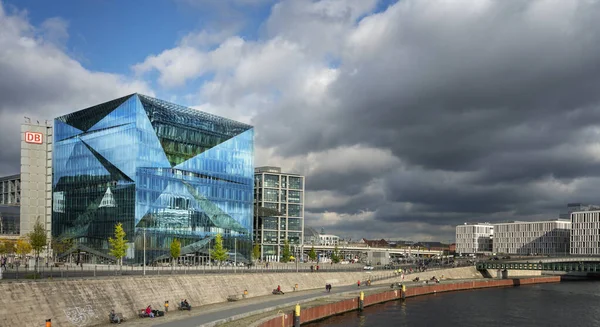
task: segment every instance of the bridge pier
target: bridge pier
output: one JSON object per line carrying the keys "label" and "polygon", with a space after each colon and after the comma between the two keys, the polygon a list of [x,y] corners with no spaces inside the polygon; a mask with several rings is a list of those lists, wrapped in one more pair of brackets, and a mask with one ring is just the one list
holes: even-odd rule
{"label": "bridge pier", "polygon": [[508,279],[508,270],[506,269],[497,269],[497,278],[500,279]]}

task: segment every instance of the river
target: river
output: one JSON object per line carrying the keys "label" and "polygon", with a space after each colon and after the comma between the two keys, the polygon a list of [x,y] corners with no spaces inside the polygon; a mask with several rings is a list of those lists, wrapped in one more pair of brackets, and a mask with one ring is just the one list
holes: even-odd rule
{"label": "river", "polygon": [[312,327],[367,327],[402,326],[458,326],[463,327],[525,326],[529,327],[566,326],[600,326],[600,282],[580,281],[513,287],[453,292],[409,298],[404,301],[394,301],[368,307],[361,313],[355,311],[326,319],[322,321],[306,325]]}

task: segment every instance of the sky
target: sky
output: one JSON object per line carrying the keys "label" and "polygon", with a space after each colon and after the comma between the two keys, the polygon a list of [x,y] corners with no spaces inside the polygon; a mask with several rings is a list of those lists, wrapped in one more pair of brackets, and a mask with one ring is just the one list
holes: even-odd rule
{"label": "sky", "polygon": [[25,116],[41,121],[137,92],[255,125],[255,166],[272,165],[306,176],[305,225],[347,238],[379,238],[446,242],[454,240],[455,226],[464,222],[554,219],[571,202],[599,204],[600,153],[600,0],[233,0],[56,0],[0,0],[0,176],[19,172],[19,126]]}

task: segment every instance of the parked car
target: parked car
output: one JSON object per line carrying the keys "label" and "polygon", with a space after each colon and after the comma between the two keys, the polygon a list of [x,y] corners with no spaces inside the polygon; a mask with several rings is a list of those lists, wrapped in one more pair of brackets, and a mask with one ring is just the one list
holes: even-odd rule
{"label": "parked car", "polygon": [[364,266],[363,270],[374,270],[374,267],[371,265],[368,265]]}

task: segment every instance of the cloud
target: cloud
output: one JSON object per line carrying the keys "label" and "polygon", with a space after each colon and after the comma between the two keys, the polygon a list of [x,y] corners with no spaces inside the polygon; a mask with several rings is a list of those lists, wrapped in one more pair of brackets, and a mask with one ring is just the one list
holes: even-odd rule
{"label": "cloud", "polygon": [[[157,76],[157,85],[170,93],[185,89],[185,98],[199,109],[253,124],[256,128],[256,165],[280,165],[284,170],[307,175],[306,224],[346,236],[446,240],[452,237],[455,225],[467,221],[495,221],[554,218],[567,202],[600,202],[594,191],[598,182],[600,98],[600,1],[516,0],[401,0],[381,10],[379,1],[356,0],[218,1],[180,0],[181,5],[218,14],[222,19],[211,21],[174,43],[173,47],[150,55],[132,66],[135,78],[87,70],[65,52],[69,23],[58,19],[33,27],[24,13],[0,11],[0,114],[8,136],[18,129],[10,124],[25,113],[36,116],[51,117],[133,91],[151,92],[141,78]],[[242,33],[252,20],[270,6],[269,15],[251,36]],[[4,166],[18,158],[17,143],[2,156]],[[189,85],[202,84],[190,94]]]}
{"label": "cloud", "polygon": [[103,102],[116,97],[136,92],[154,94],[145,82],[120,75],[87,70],[78,62],[65,53],[63,49],[68,33],[67,29],[68,23],[60,18],[52,18],[45,21],[38,27],[32,25],[28,20],[25,12],[9,11],[0,2],[0,77],[0,128],[5,142],[0,157],[0,174],[18,173],[20,144],[20,131],[19,122],[23,121],[24,115],[40,121],[50,120],[60,115]]}
{"label": "cloud", "polygon": [[[213,50],[197,48],[209,60],[201,74],[213,74],[193,97],[199,103],[198,108],[249,122],[256,126],[257,161],[307,175],[307,225],[324,226],[341,234],[359,232],[365,236],[436,237],[444,239],[452,237],[454,225],[467,221],[503,221],[513,219],[556,218],[560,207],[571,201],[600,202],[590,190],[599,173],[598,120],[600,116],[600,32],[600,1],[403,0],[375,13],[376,1],[321,1],[283,1],[274,5],[260,38],[253,40],[230,37]],[[172,74],[166,66],[154,65],[160,79]],[[180,74],[186,82],[196,76]]]}

